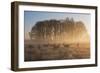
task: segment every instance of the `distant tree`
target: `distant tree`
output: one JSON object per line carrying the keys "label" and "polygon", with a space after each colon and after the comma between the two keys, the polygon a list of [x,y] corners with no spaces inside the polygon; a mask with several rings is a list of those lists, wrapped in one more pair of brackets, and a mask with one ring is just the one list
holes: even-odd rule
{"label": "distant tree", "polygon": [[[79,21],[77,22],[73,20],[75,19],[71,18],[71,19],[67,17],[65,20],[54,20],[56,19],[42,21],[38,21],[35,25],[36,26],[33,26],[31,31],[30,34],[31,39],[32,38],[36,38],[38,40],[42,40],[57,41],[57,39],[60,43],[61,41],[58,40],[62,40],[62,41],[66,39],[68,39],[68,41],[71,37],[73,40],[76,40],[74,39],[82,34],[84,33],[82,32],[87,32],[86,28],[85,27],[83,22],[81,21]],[[66,35],[66,38],[65,37]]]}

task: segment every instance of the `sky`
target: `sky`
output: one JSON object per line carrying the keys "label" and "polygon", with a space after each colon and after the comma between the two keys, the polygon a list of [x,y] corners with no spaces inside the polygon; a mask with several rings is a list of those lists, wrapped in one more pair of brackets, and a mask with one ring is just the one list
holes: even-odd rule
{"label": "sky", "polygon": [[90,22],[91,18],[90,20],[91,16],[90,14],[86,14],[85,12],[85,14],[81,13],[74,13],[60,12],[51,12],[37,11],[24,11],[24,27],[25,33],[30,32],[32,27],[39,21],[50,20],[51,19],[62,20],[67,18],[67,17],[75,19],[73,20],[76,21],[82,21],[85,25],[85,26],[88,31],[89,34],[90,32],[90,26],[91,22],[90,24],[91,20]]}

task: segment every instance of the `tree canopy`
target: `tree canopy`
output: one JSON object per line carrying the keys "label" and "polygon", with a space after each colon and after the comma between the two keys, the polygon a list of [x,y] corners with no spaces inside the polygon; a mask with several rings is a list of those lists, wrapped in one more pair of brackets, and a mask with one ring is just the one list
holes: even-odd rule
{"label": "tree canopy", "polygon": [[73,18],[69,19],[68,16],[66,19],[62,20],[51,19],[51,20],[38,21],[35,25],[36,26],[33,26],[30,32],[30,35],[31,39],[36,40],[52,41],[59,42],[74,42],[77,41],[75,40],[80,41],[79,38],[83,38],[87,40],[85,41],[89,40],[89,36],[87,32],[86,28],[83,22],[81,21],[74,21],[74,19]]}

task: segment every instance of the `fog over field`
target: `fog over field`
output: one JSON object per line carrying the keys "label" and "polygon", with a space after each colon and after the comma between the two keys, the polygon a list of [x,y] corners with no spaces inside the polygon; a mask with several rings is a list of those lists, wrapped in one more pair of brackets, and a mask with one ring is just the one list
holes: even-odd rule
{"label": "fog over field", "polygon": [[72,18],[66,17],[65,19],[61,19],[57,20],[58,19],[52,19],[35,22],[37,23],[33,26],[31,28],[30,32],[25,32],[24,47],[25,51],[24,49],[25,54],[24,55],[25,61],[34,61],[51,60],[55,60],[72,59],[83,59],[90,58],[90,37],[87,29],[83,21],[75,21],[74,18]]}

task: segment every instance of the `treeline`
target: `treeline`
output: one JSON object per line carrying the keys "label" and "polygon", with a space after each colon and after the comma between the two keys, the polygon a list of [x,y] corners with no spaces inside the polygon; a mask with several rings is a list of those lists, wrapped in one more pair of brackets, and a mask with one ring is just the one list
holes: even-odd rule
{"label": "treeline", "polygon": [[33,26],[30,32],[30,35],[31,39],[36,40],[38,39],[39,40],[56,41],[61,41],[59,42],[66,40],[64,39],[71,40],[69,39],[73,40],[77,37],[80,37],[84,32],[87,33],[87,31],[85,27],[83,22],[81,21],[76,22],[78,21],[74,21],[74,19],[73,18],[69,19],[68,16],[66,19],[62,20],[56,20],[54,19],[42,21],[38,21],[35,25],[36,26]]}

